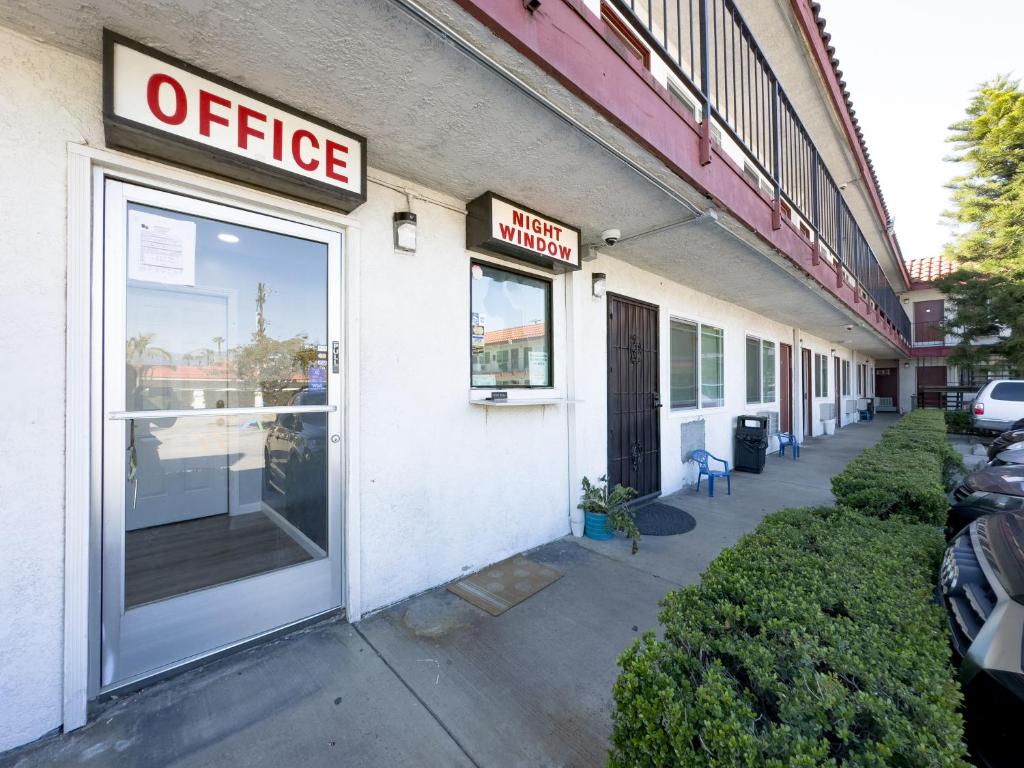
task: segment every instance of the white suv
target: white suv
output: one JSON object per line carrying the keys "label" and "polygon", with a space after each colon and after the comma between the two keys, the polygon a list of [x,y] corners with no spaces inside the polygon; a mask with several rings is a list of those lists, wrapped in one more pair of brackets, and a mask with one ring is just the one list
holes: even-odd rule
{"label": "white suv", "polygon": [[973,401],[973,423],[976,428],[1001,432],[1011,429],[1014,423],[1024,417],[1024,380],[994,380],[984,386]]}

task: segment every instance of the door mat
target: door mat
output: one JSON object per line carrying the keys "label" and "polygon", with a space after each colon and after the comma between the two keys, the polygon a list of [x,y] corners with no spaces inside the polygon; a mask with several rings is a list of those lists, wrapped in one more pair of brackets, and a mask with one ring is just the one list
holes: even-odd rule
{"label": "door mat", "polygon": [[469,577],[449,586],[448,590],[492,615],[497,616],[563,577],[561,573],[547,566],[532,561],[522,555],[518,555],[493,565]]}
{"label": "door mat", "polygon": [[635,522],[642,535],[659,536],[675,535],[686,533],[694,529],[697,523],[693,516],[682,510],[661,502],[653,502],[639,508],[632,510]]}

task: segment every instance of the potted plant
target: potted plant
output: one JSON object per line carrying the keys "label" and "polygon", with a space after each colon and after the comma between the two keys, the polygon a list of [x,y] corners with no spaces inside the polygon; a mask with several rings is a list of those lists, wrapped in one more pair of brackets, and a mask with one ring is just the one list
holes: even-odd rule
{"label": "potted plant", "polygon": [[618,484],[609,491],[606,475],[599,478],[599,484],[594,484],[585,476],[582,481],[583,494],[578,506],[585,513],[585,535],[596,540],[607,540],[613,538],[615,531],[619,531],[632,540],[632,554],[637,552],[640,533],[635,523],[629,503],[637,494],[635,489]]}

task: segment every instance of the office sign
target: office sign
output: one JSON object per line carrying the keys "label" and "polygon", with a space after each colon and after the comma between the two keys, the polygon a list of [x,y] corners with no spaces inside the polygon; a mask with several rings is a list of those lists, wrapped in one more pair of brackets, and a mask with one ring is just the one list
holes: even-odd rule
{"label": "office sign", "polygon": [[473,251],[495,253],[523,260],[559,271],[580,269],[580,230],[487,191],[467,205],[467,248]]}
{"label": "office sign", "polygon": [[366,139],[147,47],[104,30],[104,123],[107,144],[204,170],[348,212],[366,200]]}

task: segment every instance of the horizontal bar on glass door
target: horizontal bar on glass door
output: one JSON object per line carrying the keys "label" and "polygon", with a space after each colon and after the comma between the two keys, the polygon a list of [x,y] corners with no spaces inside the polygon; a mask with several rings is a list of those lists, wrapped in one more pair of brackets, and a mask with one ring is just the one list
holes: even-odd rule
{"label": "horizontal bar on glass door", "polygon": [[198,416],[233,416],[267,414],[308,413],[324,413],[337,411],[337,406],[331,405],[322,406],[299,406],[220,408],[186,409],[176,410],[156,410],[109,412],[107,417],[112,420],[127,420],[149,418],[164,418]]}

